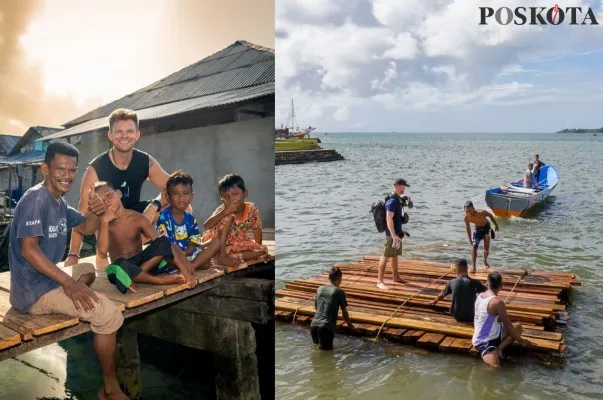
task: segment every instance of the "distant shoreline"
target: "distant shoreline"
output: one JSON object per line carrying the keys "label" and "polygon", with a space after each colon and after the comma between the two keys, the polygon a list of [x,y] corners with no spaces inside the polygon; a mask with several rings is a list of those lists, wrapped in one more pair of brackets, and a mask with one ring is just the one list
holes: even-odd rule
{"label": "distant shoreline", "polygon": [[573,129],[564,129],[560,131],[556,132],[557,133],[603,133],[603,128],[588,129],[582,128],[575,128]]}

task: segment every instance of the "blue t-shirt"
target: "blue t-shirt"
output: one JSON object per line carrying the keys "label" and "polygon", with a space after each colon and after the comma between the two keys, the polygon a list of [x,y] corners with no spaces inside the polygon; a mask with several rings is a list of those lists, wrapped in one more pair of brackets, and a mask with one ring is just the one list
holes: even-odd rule
{"label": "blue t-shirt", "polygon": [[9,266],[11,273],[10,303],[18,312],[28,312],[33,304],[43,295],[59,286],[55,281],[39,272],[21,256],[22,239],[26,237],[39,237],[39,247],[46,257],[55,264],[61,261],[64,255],[67,243],[67,234],[73,227],[82,223],[85,218],[82,214],[69,206],[63,197],[57,198],[53,197],[44,185],[40,183],[29,189],[20,200],[15,208],[10,231],[9,254]]}
{"label": "blue t-shirt", "polygon": [[[386,201],[385,205],[386,215],[388,211],[394,213],[394,220],[393,218],[394,228],[395,232],[398,237],[403,237],[402,224],[403,220],[399,196],[391,195],[390,199]],[[389,230],[390,229],[385,229],[386,236],[391,236]]]}
{"label": "blue t-shirt", "polygon": [[170,207],[166,207],[160,214],[156,226],[159,237],[164,235],[169,238],[171,243],[176,244],[184,251],[185,251],[189,243],[200,245],[200,234],[197,222],[194,216],[186,211],[184,214],[184,218],[182,224],[178,224],[172,215]]}

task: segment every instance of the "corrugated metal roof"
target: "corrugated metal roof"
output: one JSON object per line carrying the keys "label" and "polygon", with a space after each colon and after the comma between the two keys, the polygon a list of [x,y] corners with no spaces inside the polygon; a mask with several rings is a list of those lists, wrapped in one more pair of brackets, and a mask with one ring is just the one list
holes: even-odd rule
{"label": "corrugated metal roof", "polygon": [[[143,109],[136,111],[140,120],[150,120],[157,119],[190,111],[234,103],[269,95],[274,94],[275,90],[275,86],[274,82],[268,82],[260,85],[227,91],[201,97],[197,97]],[[39,140],[48,140],[61,138],[81,134],[99,129],[108,128],[108,121],[106,115],[104,117],[93,119],[67,129],[45,137]]]}
{"label": "corrugated metal roof", "polygon": [[0,165],[5,164],[40,164],[44,161],[45,151],[33,151],[25,153],[20,153],[0,161]]}
{"label": "corrugated metal roof", "polygon": [[63,125],[69,128],[81,123],[103,117],[107,117],[117,108],[130,108],[138,111],[143,109],[204,96],[213,95],[217,93],[260,85],[275,81],[275,67],[274,50],[243,41],[238,41],[230,46],[137,91],[96,109]]}
{"label": "corrugated metal roof", "polygon": [[38,126],[33,126],[28,129],[24,135],[20,137],[18,142],[12,148],[8,155],[11,156],[20,153],[21,148],[27,145],[31,145],[33,141],[41,137],[47,136],[50,134],[63,130],[63,128],[56,127]]}
{"label": "corrugated metal roof", "polygon": [[20,136],[9,135],[5,135],[3,134],[1,135],[0,136],[0,155],[7,155],[12,149],[16,143],[18,143],[21,138]]}

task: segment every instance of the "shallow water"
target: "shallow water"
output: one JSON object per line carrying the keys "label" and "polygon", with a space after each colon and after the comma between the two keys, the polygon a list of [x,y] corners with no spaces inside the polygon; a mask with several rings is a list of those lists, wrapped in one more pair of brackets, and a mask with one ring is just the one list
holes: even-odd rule
{"label": "shallow water", "polygon": [[[519,179],[536,151],[544,162],[554,164],[561,180],[545,205],[526,218],[503,218],[498,220],[501,228],[491,246],[489,261],[494,268],[517,267],[540,268],[575,272],[583,284],[575,292],[575,305],[570,308],[570,322],[565,332],[568,349],[566,366],[559,368],[546,367],[535,363],[508,366],[498,373],[489,372],[478,358],[430,352],[385,341],[375,342],[360,338],[336,336],[334,353],[324,353],[314,350],[307,330],[290,324],[276,324],[276,398],[297,399],[320,398],[411,398],[414,394],[424,399],[493,399],[497,398],[530,399],[603,399],[603,361],[601,309],[603,282],[603,264],[601,255],[603,202],[599,192],[603,185],[603,174],[598,169],[603,149],[603,138],[583,135],[547,134],[319,134],[325,148],[335,148],[347,159],[340,162],[277,166],[276,171],[276,234],[278,238],[277,288],[286,280],[310,276],[325,270],[333,263],[354,261],[367,254],[379,255],[384,235],[377,233],[369,211],[371,205],[389,193],[393,178],[404,177],[411,186],[406,193],[412,196],[415,207],[409,210],[410,222],[406,227],[412,236],[404,241],[403,257],[447,262],[456,257],[472,258],[463,220],[463,203],[471,199],[478,208],[485,208],[484,193],[486,189]],[[483,250],[480,245],[478,268]]]}

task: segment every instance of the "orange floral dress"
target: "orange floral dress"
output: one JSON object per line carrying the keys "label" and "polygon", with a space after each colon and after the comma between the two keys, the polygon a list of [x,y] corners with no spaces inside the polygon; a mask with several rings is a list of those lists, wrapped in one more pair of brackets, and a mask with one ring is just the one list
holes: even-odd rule
{"label": "orange floral dress", "polygon": [[[262,251],[262,246],[256,243],[254,239],[251,238],[247,235],[251,232],[262,231],[262,226],[261,217],[257,208],[252,202],[244,202],[245,207],[242,215],[236,215],[230,232],[225,243],[225,247],[227,254],[240,253],[246,251]],[[227,222],[227,218],[223,218],[214,228],[203,233],[203,241],[213,237],[219,237],[222,230]],[[220,205],[214,212],[212,216],[220,213],[223,209],[225,205]]]}

